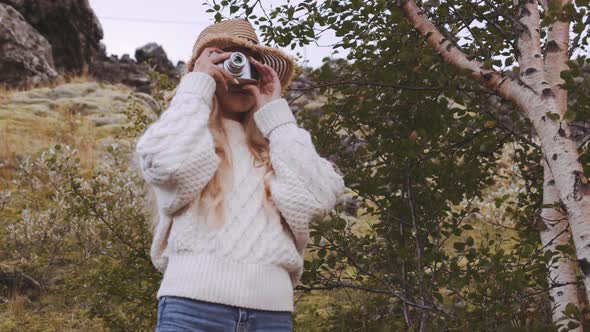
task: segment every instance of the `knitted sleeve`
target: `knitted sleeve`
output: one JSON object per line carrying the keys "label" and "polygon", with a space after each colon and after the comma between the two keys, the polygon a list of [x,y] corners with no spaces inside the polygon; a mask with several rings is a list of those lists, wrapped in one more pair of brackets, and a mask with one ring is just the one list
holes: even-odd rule
{"label": "knitted sleeve", "polygon": [[270,181],[271,195],[275,204],[289,225],[295,237],[295,245],[302,255],[309,238],[309,225],[311,221],[324,216],[340,202],[345,189],[344,179],[331,162],[321,157],[317,152],[312,142],[310,133],[297,125],[296,120],[285,98],[279,98],[264,105],[254,113],[254,120],[264,136],[268,138],[270,147],[270,158],[275,174]]}
{"label": "knitted sleeve", "polygon": [[169,106],[155,122],[150,125],[139,139],[136,146],[136,151],[144,180],[153,187],[157,198],[158,204],[164,213],[171,215],[184,206],[197,196],[213,176],[220,162],[220,158],[216,155],[212,135],[208,127],[208,121],[211,111],[212,99],[216,86],[215,80],[209,74],[202,72],[190,72],[183,76],[171,101]]}

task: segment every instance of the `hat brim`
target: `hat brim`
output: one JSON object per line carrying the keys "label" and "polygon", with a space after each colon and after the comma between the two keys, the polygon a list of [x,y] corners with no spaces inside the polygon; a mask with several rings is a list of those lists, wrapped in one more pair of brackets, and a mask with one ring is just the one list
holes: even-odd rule
{"label": "hat brim", "polygon": [[276,71],[282,86],[283,92],[287,88],[294,79],[303,71],[294,59],[277,48],[256,44],[246,39],[229,36],[226,34],[216,34],[212,33],[208,35],[196,45],[190,62],[187,68],[188,71],[192,70],[194,63],[204,49],[208,47],[217,47],[222,49],[230,47],[239,46],[246,47],[252,51],[261,63],[266,64]]}

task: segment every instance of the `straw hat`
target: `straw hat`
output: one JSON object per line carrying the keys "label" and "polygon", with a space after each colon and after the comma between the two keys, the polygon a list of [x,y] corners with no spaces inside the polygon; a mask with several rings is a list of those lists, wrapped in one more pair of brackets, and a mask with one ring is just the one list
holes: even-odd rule
{"label": "straw hat", "polygon": [[262,63],[270,66],[276,71],[280,80],[283,93],[292,81],[303,71],[293,58],[278,49],[260,44],[258,37],[251,23],[246,19],[230,19],[207,26],[199,35],[194,45],[191,58],[186,68],[185,74],[191,72],[197,59],[205,48],[210,47],[215,47],[223,49],[238,46],[245,47],[252,51],[253,57]]}

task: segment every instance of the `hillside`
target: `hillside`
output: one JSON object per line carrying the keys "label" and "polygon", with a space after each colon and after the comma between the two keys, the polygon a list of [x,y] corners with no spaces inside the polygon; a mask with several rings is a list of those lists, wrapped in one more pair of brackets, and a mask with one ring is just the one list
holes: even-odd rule
{"label": "hillside", "polygon": [[121,84],[115,85],[80,79],[82,80],[65,84],[22,91],[10,90],[2,92],[0,99],[0,158],[2,175],[6,176],[8,171],[14,168],[15,161],[28,154],[44,149],[55,144],[73,144],[79,149],[84,162],[93,163],[95,159],[95,151],[113,142],[113,133],[129,122],[124,112],[130,100],[137,100],[144,106],[146,111],[154,111],[157,107],[155,100],[147,94],[135,92],[132,88]]}

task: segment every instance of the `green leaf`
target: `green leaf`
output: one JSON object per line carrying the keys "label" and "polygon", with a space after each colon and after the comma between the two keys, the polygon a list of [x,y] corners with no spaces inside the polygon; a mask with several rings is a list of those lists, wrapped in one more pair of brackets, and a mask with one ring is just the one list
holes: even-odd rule
{"label": "green leaf", "polygon": [[461,252],[462,251],[464,250],[466,244],[463,242],[455,242],[453,245],[453,246],[456,250]]}
{"label": "green leaf", "polygon": [[338,230],[342,230],[345,229],[346,225],[346,220],[342,219],[336,219],[334,222],[334,228]]}
{"label": "green leaf", "polygon": [[319,244],[321,240],[321,235],[319,234],[317,234],[313,236],[314,245],[315,244]]}
{"label": "green leaf", "polygon": [[549,118],[554,120],[558,120],[560,119],[560,115],[559,113],[551,112],[546,112],[545,115]]}
{"label": "green leaf", "polygon": [[573,247],[569,245],[565,244],[560,244],[555,247],[556,250],[560,251],[565,254],[574,255],[575,253],[575,251]]}
{"label": "green leaf", "polygon": [[465,224],[461,227],[465,230],[472,230],[474,229],[472,225],[468,224]]}
{"label": "green leaf", "polygon": [[568,122],[571,122],[575,120],[576,118],[576,112],[574,110],[570,109],[568,109],[564,115],[564,119]]}
{"label": "green leaf", "polygon": [[579,34],[583,32],[585,28],[585,25],[580,23],[575,23],[573,28],[573,32],[577,34]]}
{"label": "green leaf", "polygon": [[509,56],[511,57],[507,57],[504,62],[504,66],[507,67],[513,64],[515,59],[513,58],[515,57]]}
{"label": "green leaf", "polygon": [[577,317],[579,314],[580,313],[578,308],[577,307],[577,306],[570,302],[570,303],[567,304],[564,311],[565,314],[571,317]]}
{"label": "green leaf", "polygon": [[487,60],[482,64],[482,68],[485,69],[492,69],[493,61],[494,60]]}
{"label": "green leaf", "polygon": [[439,292],[434,292],[432,293],[435,298],[441,303],[444,303],[444,299],[442,294]]}

